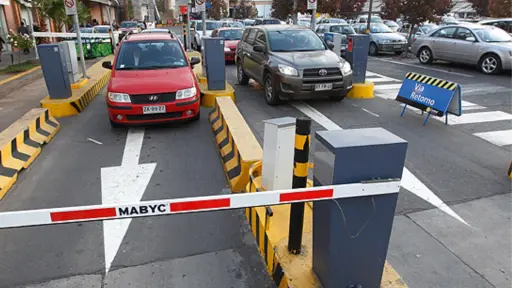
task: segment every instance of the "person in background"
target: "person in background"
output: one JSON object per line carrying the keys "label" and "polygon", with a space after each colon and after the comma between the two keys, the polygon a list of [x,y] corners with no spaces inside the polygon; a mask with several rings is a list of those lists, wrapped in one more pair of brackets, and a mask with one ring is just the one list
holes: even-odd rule
{"label": "person in background", "polygon": [[[30,35],[30,33],[29,29],[25,26],[24,22],[21,22],[19,29],[18,28],[18,33],[21,35]],[[23,50],[24,54],[29,54],[30,52],[31,51],[27,48],[26,48]]]}
{"label": "person in background", "polygon": [[2,61],[1,57],[2,57],[3,46],[5,43],[4,39],[0,36],[0,62]]}

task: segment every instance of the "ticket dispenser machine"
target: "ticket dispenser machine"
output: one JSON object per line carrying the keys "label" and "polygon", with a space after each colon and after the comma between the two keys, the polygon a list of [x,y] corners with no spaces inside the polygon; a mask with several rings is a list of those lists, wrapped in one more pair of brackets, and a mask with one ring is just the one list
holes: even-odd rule
{"label": "ticket dispenser machine", "polygon": [[336,53],[338,56],[342,56],[342,41],[343,35],[338,33],[333,33],[327,32],[325,33],[324,34],[324,39],[326,43],[332,43],[334,47],[333,47],[332,51]]}
{"label": "ticket dispenser machine", "polygon": [[353,74],[354,83],[365,83],[365,78],[366,72],[368,59],[369,43],[370,40],[369,35],[354,34],[356,35],[348,35],[347,43],[346,56],[346,60],[350,63],[352,68]]}
{"label": "ticket dispenser machine", "polygon": [[63,99],[71,97],[72,93],[70,79],[66,62],[66,52],[68,52],[67,45],[64,41],[59,43],[49,44],[42,44],[37,46],[41,65],[46,85],[51,100],[52,99]]}
{"label": "ticket dispenser machine", "polygon": [[202,54],[203,76],[207,77],[208,90],[225,90],[226,86],[225,62],[224,49],[224,39],[219,37],[202,37],[201,54]]}

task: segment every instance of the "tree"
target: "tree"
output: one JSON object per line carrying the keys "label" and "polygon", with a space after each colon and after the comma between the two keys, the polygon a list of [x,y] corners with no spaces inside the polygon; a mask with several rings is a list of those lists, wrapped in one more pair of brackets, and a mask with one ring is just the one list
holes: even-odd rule
{"label": "tree", "polygon": [[511,0],[489,0],[489,6],[488,8],[489,16],[497,18],[507,18],[512,17],[512,13],[511,6],[512,5]]}
{"label": "tree", "polygon": [[127,18],[131,20],[134,16],[133,5],[131,0],[127,0],[126,9],[127,7]]}
{"label": "tree", "polygon": [[226,4],[224,0],[211,0],[211,7],[212,8],[208,9],[207,8],[208,16],[217,20],[221,19],[226,13],[224,12],[228,11],[227,5]]}
{"label": "tree", "polygon": [[293,0],[274,0],[272,3],[272,17],[274,17],[283,20],[287,19],[293,12]]}
{"label": "tree", "polygon": [[241,1],[237,3],[237,10],[236,8],[235,18],[239,19],[243,19],[250,18],[252,14],[252,10],[254,7],[254,2],[250,3],[249,4],[247,0],[239,0]]}
{"label": "tree", "polygon": [[402,10],[401,4],[402,0],[386,0],[388,1],[384,1],[382,7],[381,5],[381,9],[382,17],[385,19],[390,19],[394,20],[399,18],[401,14],[401,8]]}
{"label": "tree", "polygon": [[318,1],[318,7],[317,11],[320,13],[325,13],[335,17],[352,17],[360,13],[365,4],[366,0],[324,0],[322,1]]}
{"label": "tree", "polygon": [[251,4],[251,13],[249,18],[256,18],[258,15],[258,9],[257,9],[254,1],[252,1]]}
{"label": "tree", "polygon": [[[488,13],[489,5],[489,0],[468,0],[472,5],[472,7],[476,12],[478,15],[483,16],[489,16],[489,11]],[[509,5],[507,9],[510,10],[510,6]]]}

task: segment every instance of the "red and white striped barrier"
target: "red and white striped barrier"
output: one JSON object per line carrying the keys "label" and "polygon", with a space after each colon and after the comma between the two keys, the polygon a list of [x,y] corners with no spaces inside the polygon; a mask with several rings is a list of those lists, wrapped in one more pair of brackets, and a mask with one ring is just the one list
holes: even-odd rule
{"label": "red and white striped barrier", "polygon": [[194,197],[164,200],[146,201],[135,203],[122,203],[111,205],[96,205],[8,212],[0,213],[0,229],[9,228],[79,222],[142,217],[196,212],[200,212],[277,205],[298,202],[302,202],[344,198],[369,196],[398,193],[400,188],[400,181],[390,180],[389,181],[325,186],[296,189],[235,194],[200,197]]}

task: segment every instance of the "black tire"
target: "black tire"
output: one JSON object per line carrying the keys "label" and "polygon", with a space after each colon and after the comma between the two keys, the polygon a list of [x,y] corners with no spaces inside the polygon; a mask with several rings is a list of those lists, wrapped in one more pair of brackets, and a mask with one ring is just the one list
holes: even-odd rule
{"label": "black tire", "polygon": [[395,53],[394,51],[395,55],[399,56],[403,54],[403,51],[395,51]]}
{"label": "black tire", "polygon": [[329,96],[329,100],[336,102],[341,102],[344,98],[345,100],[345,98],[348,93],[348,91],[344,91],[342,92],[338,95],[334,96]]}
{"label": "black tire", "polygon": [[122,128],[123,126],[122,124],[115,122],[109,119],[111,127],[114,128]]}
{"label": "black tire", "polygon": [[239,84],[242,85],[248,85],[250,79],[245,73],[243,69],[243,65],[239,62],[242,60],[238,60],[237,62],[236,60],[237,70],[237,79]]}
{"label": "black tire", "polygon": [[371,56],[375,56],[379,54],[378,48],[376,44],[373,42],[371,42],[369,48],[369,55]]}
{"label": "black tire", "polygon": [[264,77],[264,87],[265,99],[268,105],[274,106],[279,104],[281,102],[277,93],[275,93],[277,90],[275,86],[275,84],[272,79],[272,75],[270,73],[266,73]]}
{"label": "black tire", "polygon": [[422,64],[430,64],[434,62],[432,51],[427,47],[421,47],[419,51],[417,57],[418,55],[419,62]]}
{"label": "black tire", "polygon": [[482,56],[478,64],[478,68],[485,74],[491,75],[500,73],[502,69],[501,59],[495,54],[491,53]]}

